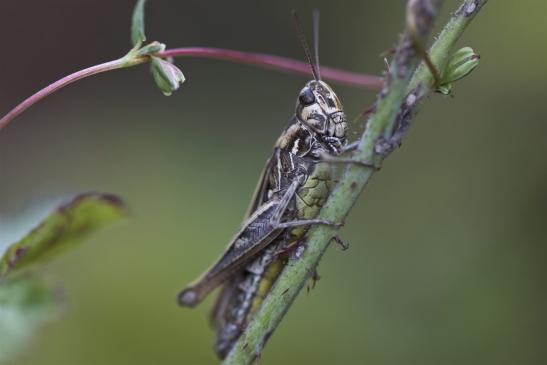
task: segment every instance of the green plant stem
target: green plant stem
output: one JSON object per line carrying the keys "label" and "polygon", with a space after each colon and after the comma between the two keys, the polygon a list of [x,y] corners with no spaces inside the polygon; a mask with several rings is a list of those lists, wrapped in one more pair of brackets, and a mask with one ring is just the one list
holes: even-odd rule
{"label": "green plant stem", "polygon": [[[308,234],[304,252],[291,258],[257,313],[222,364],[227,365],[235,365],[250,364],[260,355],[267,340],[275,330],[300,291],[311,277],[330,242],[336,236],[338,228],[322,225],[312,227]],[[379,96],[376,111],[368,121],[366,130],[361,138],[355,158],[364,161],[371,161],[384,158],[375,154],[376,143],[383,137],[390,137],[404,102],[409,102],[405,98],[409,90],[420,90],[419,97],[432,90],[433,78],[427,67],[421,66],[412,74],[419,57],[409,46],[409,36],[407,31],[399,45],[390,69],[386,85]],[[373,169],[361,165],[353,164],[347,166],[341,179],[320,213],[320,218],[342,223],[374,172]],[[455,12],[430,50],[431,59],[441,74],[447,58],[465,29],[487,0],[464,0],[459,10]],[[422,41],[426,39],[432,23],[428,23],[417,33]],[[409,1],[409,6],[425,2]],[[438,6],[438,2],[427,4]]]}
{"label": "green plant stem", "polygon": [[[445,26],[432,46],[429,52],[430,58],[436,66],[438,70],[443,70],[447,63],[455,45],[461,36],[463,32],[483,6],[487,3],[488,0],[478,0],[470,1],[468,0],[463,2],[461,6],[456,11],[450,20]],[[420,64],[413,77],[406,92],[416,89],[418,85],[424,86],[422,94],[432,91],[431,88],[433,85],[433,76],[424,64]],[[474,10],[469,13],[467,12],[472,9]]]}

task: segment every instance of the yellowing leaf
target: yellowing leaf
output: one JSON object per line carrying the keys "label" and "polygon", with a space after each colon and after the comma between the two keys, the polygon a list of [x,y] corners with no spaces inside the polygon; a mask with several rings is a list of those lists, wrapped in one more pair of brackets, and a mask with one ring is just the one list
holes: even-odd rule
{"label": "yellowing leaf", "polygon": [[94,193],[88,193],[77,196],[70,202],[54,210],[46,219],[19,241],[9,246],[0,260],[0,279],[10,273],[18,270],[30,264],[48,257],[65,248],[69,248],[92,232],[106,224],[119,220],[125,214],[125,206],[121,199],[114,195]]}

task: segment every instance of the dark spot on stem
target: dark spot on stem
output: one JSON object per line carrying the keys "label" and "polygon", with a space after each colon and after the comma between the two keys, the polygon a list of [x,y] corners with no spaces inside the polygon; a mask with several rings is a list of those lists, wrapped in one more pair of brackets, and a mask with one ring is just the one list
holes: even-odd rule
{"label": "dark spot on stem", "polygon": [[262,343],[264,344],[268,341],[271,336],[273,332],[273,331],[269,330],[271,331],[266,332],[263,338],[263,339]]}
{"label": "dark spot on stem", "polygon": [[13,268],[25,254],[28,251],[29,247],[19,247],[14,251],[13,255],[8,262],[8,266],[11,268]]}

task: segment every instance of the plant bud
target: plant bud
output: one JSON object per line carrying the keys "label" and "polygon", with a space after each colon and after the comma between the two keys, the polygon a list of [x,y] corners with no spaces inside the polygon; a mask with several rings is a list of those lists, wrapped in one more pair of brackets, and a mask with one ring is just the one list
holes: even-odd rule
{"label": "plant bud", "polygon": [[181,70],[176,66],[171,63],[164,60],[160,58],[152,56],[151,65],[151,71],[153,75],[155,81],[157,85],[163,93],[167,96],[171,95],[173,91],[176,91],[185,80],[185,78]]}
{"label": "plant bud", "polygon": [[472,48],[468,47],[463,47],[457,51],[453,54],[448,62],[447,66],[443,75],[443,84],[450,83],[458,80],[466,76],[479,65],[480,56],[474,52]]}

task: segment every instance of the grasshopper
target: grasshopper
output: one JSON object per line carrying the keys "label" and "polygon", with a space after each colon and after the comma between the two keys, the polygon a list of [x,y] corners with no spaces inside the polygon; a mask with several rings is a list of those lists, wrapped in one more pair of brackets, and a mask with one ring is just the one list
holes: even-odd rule
{"label": "grasshopper", "polygon": [[340,101],[333,89],[320,79],[317,47],[318,13],[314,13],[315,62],[313,62],[307,43],[294,13],[298,34],[314,78],[305,84],[298,96],[295,113],[274,146],[274,152],[264,168],[242,226],[219,259],[199,278],[188,286],[178,295],[179,305],[193,307],[203,300],[205,296],[218,286],[223,285],[212,312],[212,321],[217,333],[215,350],[221,359],[225,357],[256,311],[286,263],[286,255],[281,254],[301,241],[311,224],[335,224],[315,218],[330,193],[334,177],[333,165],[322,161],[325,155],[336,156],[343,152],[346,146],[347,119]]}

